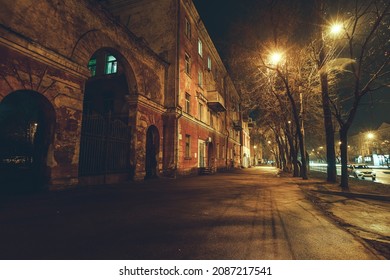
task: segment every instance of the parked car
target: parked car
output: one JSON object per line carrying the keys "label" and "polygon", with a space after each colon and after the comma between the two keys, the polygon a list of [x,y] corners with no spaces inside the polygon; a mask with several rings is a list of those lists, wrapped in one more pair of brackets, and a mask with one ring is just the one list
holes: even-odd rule
{"label": "parked car", "polygon": [[376,180],[376,173],[371,168],[364,164],[352,164],[348,165],[348,174],[353,176],[353,177],[361,179],[365,179],[367,177],[371,178],[373,181]]}

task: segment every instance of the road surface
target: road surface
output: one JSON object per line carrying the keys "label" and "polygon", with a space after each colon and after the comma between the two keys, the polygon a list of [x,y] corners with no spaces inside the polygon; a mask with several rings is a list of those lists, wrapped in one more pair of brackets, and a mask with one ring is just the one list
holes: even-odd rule
{"label": "road surface", "polygon": [[316,259],[377,259],[381,257],[360,240],[335,224],[312,205],[305,197],[299,187],[288,178],[276,178],[276,169],[270,167],[257,167],[229,173],[173,180],[151,181],[111,187],[104,186],[84,188],[68,191],[19,197],[3,197],[0,201],[0,259],[206,259]]}
{"label": "road surface", "polygon": [[[388,168],[376,168],[374,167],[373,169],[376,173],[377,177],[376,178],[375,183],[385,184],[386,185],[390,185],[390,169]],[[314,171],[318,171],[326,173],[326,164],[321,164],[315,163],[310,165],[310,169]],[[341,169],[340,164],[336,166],[338,176],[339,175],[341,175]],[[358,179],[353,178],[353,176],[352,176],[349,177],[353,180],[360,180]],[[368,178],[364,180],[372,180]]]}

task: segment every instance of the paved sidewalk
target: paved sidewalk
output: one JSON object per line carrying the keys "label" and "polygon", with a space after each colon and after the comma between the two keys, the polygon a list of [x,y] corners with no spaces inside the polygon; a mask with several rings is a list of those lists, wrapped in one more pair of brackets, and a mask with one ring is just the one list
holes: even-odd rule
{"label": "paved sidewalk", "polygon": [[[338,183],[332,184],[325,181],[324,173],[312,172],[309,180],[305,181],[297,178],[293,178],[314,204],[336,222],[354,235],[360,238],[378,251],[385,257],[390,260],[390,185],[384,185],[368,181],[356,180],[352,178],[349,180],[350,192],[342,192]],[[290,176],[286,174],[282,176]]]}

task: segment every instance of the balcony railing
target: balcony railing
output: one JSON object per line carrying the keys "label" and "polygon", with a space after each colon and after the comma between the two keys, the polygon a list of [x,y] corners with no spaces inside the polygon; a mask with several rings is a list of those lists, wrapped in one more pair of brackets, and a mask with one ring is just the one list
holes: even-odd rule
{"label": "balcony railing", "polygon": [[208,91],[207,94],[207,103],[208,107],[216,112],[224,112],[226,111],[224,99],[218,91]]}

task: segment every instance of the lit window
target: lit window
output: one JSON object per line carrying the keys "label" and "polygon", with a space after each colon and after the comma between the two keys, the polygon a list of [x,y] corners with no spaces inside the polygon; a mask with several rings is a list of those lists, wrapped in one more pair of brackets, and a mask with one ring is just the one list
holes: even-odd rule
{"label": "lit window", "polygon": [[190,39],[191,37],[191,25],[188,19],[186,17],[185,19],[185,33],[186,37]]}
{"label": "lit window", "polygon": [[200,56],[203,56],[203,50],[202,43],[201,39],[198,39],[198,52]]}
{"label": "lit window", "polygon": [[210,57],[208,57],[207,67],[209,71],[211,70],[212,66],[212,62]]}
{"label": "lit window", "polygon": [[185,158],[190,158],[190,150],[191,136],[189,135],[185,135]]}
{"label": "lit window", "polygon": [[92,77],[96,75],[96,58],[92,58],[88,63],[88,68],[90,72]]}
{"label": "lit window", "polygon": [[185,54],[185,70],[186,74],[190,75],[191,64],[191,60],[190,56],[186,53]]}
{"label": "lit window", "polygon": [[191,98],[190,94],[186,93],[185,96],[185,112],[189,114],[190,112],[190,96]]}
{"label": "lit window", "polygon": [[203,85],[203,73],[200,69],[198,72],[198,83],[201,88]]}
{"label": "lit window", "polygon": [[117,73],[117,59],[112,55],[107,55],[106,58],[106,64],[105,73],[108,74],[112,74]]}

